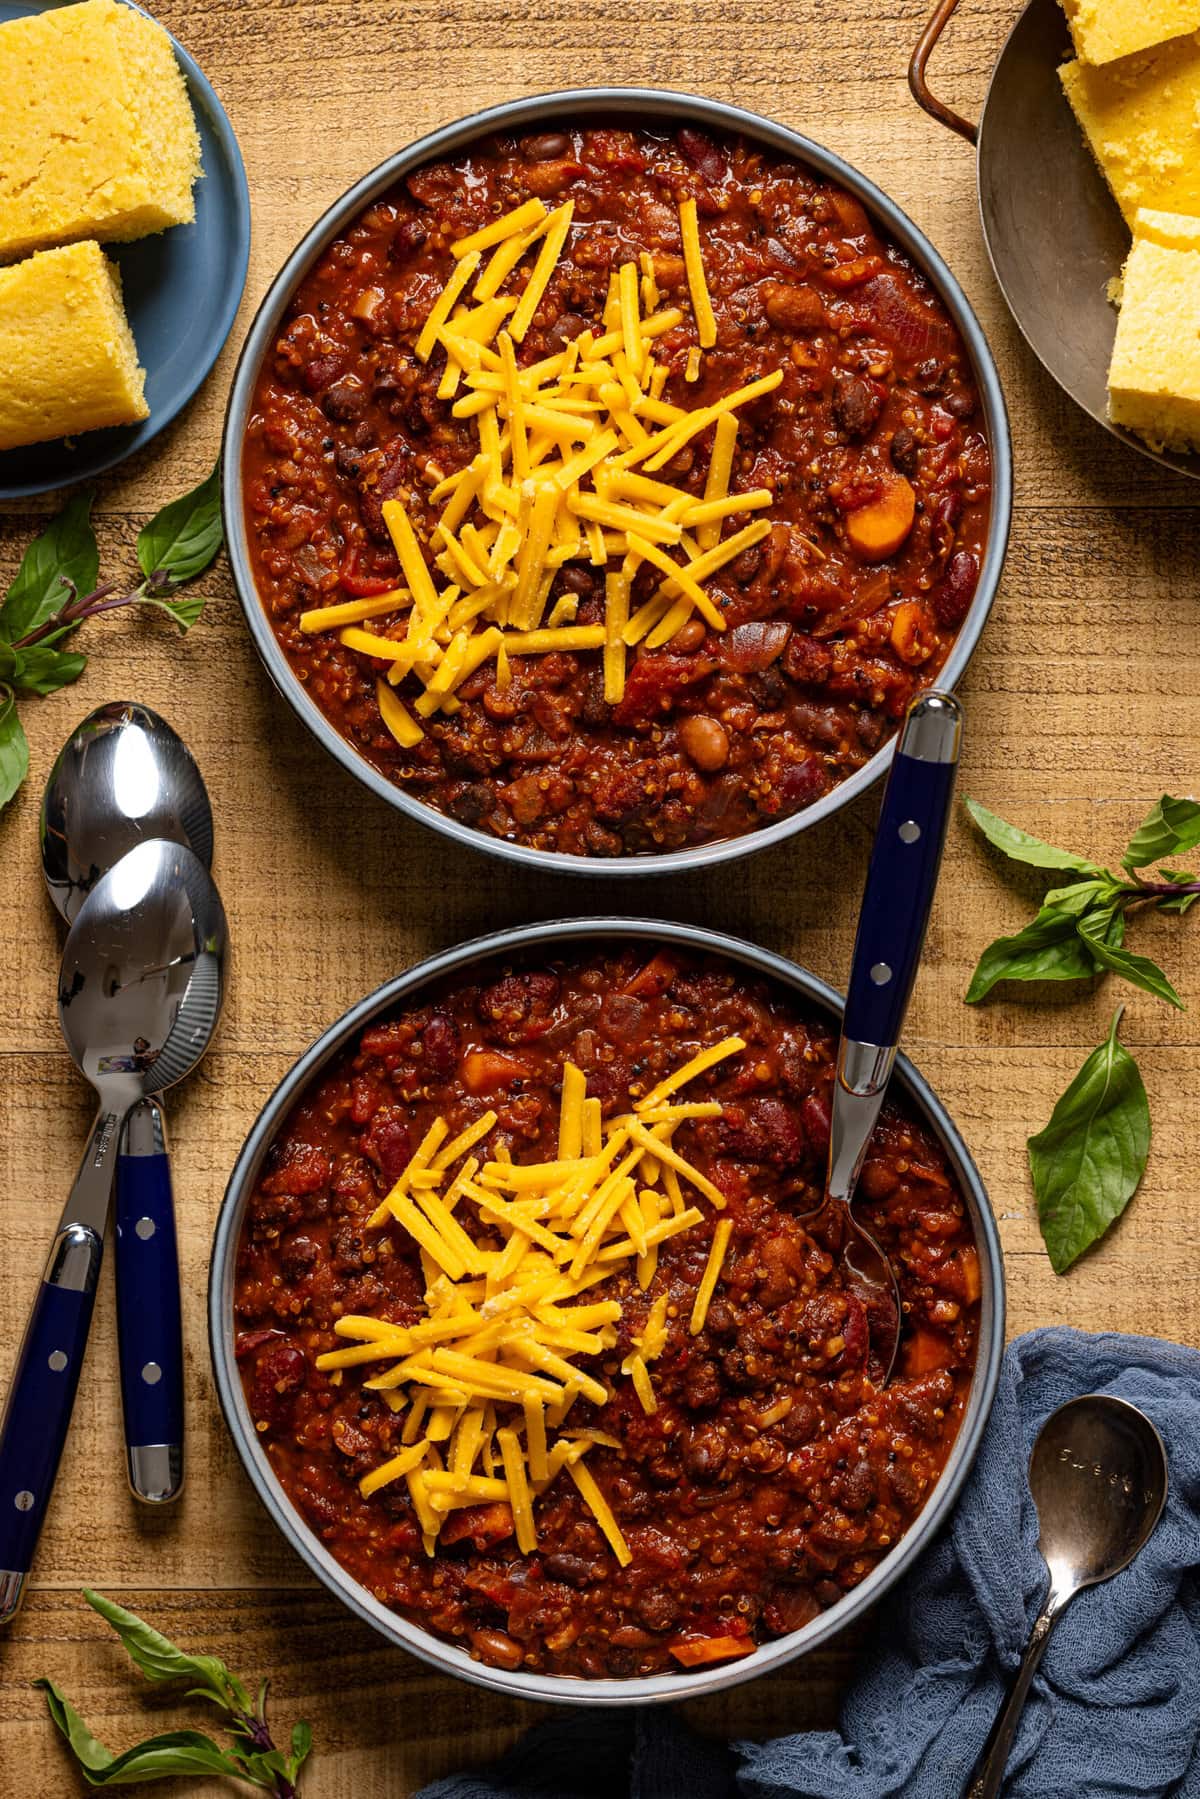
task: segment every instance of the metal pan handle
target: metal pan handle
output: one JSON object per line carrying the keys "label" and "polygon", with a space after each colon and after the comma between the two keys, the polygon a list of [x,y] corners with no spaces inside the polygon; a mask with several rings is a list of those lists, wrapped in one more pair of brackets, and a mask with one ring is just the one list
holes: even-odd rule
{"label": "metal pan handle", "polygon": [[939,0],[914,50],[909,64],[908,79],[911,92],[918,103],[930,116],[974,145],[978,139],[978,128],[932,94],[926,79],[926,69],[929,58],[956,8],[958,0]]}

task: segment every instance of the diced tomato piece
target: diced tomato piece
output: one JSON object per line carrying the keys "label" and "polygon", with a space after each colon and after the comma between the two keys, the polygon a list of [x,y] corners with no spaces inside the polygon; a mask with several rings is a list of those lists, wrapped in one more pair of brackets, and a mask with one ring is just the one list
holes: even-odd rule
{"label": "diced tomato piece", "polygon": [[479,1553],[514,1534],[513,1512],[506,1502],[498,1501],[491,1504],[462,1508],[450,1514],[440,1531],[439,1538],[443,1544],[449,1545],[469,1538]]}
{"label": "diced tomato piece", "polygon": [[389,591],[395,584],[395,579],[361,572],[359,566],[360,552],[356,546],[351,548],[343,562],[339,574],[339,584],[346,593],[355,598],[375,597]]}
{"label": "diced tomato piece", "polygon": [[628,995],[656,998],[666,992],[678,971],[678,964],[674,958],[664,953],[658,953],[627,983],[623,991]]}

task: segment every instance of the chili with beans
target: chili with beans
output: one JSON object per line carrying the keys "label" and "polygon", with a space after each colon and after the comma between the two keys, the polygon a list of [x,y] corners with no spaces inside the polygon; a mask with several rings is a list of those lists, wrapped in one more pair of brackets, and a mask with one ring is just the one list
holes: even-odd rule
{"label": "chili with beans", "polygon": [[[739,1652],[802,1627],[861,1581],[901,1538],[924,1506],[959,1430],[976,1351],[980,1266],[963,1200],[936,1140],[901,1107],[886,1107],[862,1175],[863,1212],[895,1263],[904,1306],[899,1372],[882,1392],[867,1375],[868,1318],[832,1250],[804,1227],[821,1191],[836,1043],[830,1027],[781,990],[721,960],[663,950],[648,962],[625,949],[494,967],[375,1023],[297,1105],[272,1149],[246,1212],[235,1285],[236,1342],[248,1407],[290,1502],[345,1569],[383,1603],[487,1663],[565,1676],[640,1676]],[[332,1326],[348,1313],[409,1325],[423,1316],[424,1279],[415,1243],[394,1222],[373,1231],[366,1223],[436,1116],[457,1133],[491,1107],[498,1118],[480,1152],[522,1163],[555,1157],[563,1061],[575,1062],[609,1119],[701,1049],[734,1035],[747,1047],[689,1084],[688,1100],[720,1101],[723,1111],[681,1124],[674,1145],[725,1197],[733,1235],[701,1331],[688,1328],[715,1229],[715,1211],[662,1245],[651,1285],[643,1292],[628,1264],[586,1295],[622,1303],[615,1347],[585,1364],[609,1394],[603,1406],[580,1396],[569,1421],[602,1434],[586,1460],[632,1555],[622,1568],[573,1482],[561,1473],[536,1502],[537,1553],[520,1555],[505,1503],[458,1511],[429,1556],[403,1480],[362,1498],[358,1481],[399,1450],[404,1417],[362,1384],[370,1367],[319,1373],[316,1358],[343,1344]],[[658,1409],[647,1415],[620,1366],[660,1296],[668,1295],[666,1344],[652,1369]]]}
{"label": "chili with beans", "polygon": [[[245,515],[259,593],[291,668],[333,725],[369,762],[410,794],[479,831],[536,848],[599,857],[668,850],[739,835],[802,810],[864,763],[943,664],[976,590],[987,531],[990,461],[968,358],[951,318],[925,279],[849,193],[755,144],[684,128],[667,135],[596,125],[493,140],[457,160],[418,169],[375,203],[324,252],[299,287],[257,381],[245,449]],[[532,198],[575,207],[567,242],[517,354],[520,366],[551,356],[589,329],[599,335],[611,276],[622,262],[646,257],[658,290],[684,317],[653,346],[669,373],[662,400],[690,411],[781,369],[783,383],[742,410],[730,492],[770,489],[769,533],[705,583],[727,627],[718,632],[694,614],[662,648],[637,647],[619,703],[606,702],[601,649],[514,656],[508,686],[493,659],[473,671],[414,747],[403,749],[382,720],[375,680],[391,665],[298,625],[305,610],[395,588],[400,572],[381,508],[398,497],[427,546],[441,507],[429,495],[477,453],[475,426],[436,394],[447,366],[442,348],[422,362],[415,342],[454,265],[451,245]],[[694,199],[717,343],[699,354],[677,208]],[[580,626],[604,621],[605,570],[581,558],[559,568],[549,603],[570,596]],[[660,478],[702,499],[713,426],[682,447]],[[661,570],[646,562],[635,575],[631,611],[655,591]],[[404,635],[400,614],[371,620],[372,633]],[[519,293],[529,265],[515,268],[500,295]]]}

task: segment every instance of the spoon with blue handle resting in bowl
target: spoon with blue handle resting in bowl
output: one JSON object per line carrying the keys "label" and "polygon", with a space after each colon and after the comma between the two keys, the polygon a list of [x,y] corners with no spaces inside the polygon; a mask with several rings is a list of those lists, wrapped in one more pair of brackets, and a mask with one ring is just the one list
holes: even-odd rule
{"label": "spoon with blue handle resting in bowl", "polygon": [[861,905],[833,1091],[825,1196],[807,1228],[841,1258],[849,1276],[849,1293],[866,1311],[869,1373],[879,1387],[889,1380],[899,1347],[901,1303],[894,1271],[878,1239],[851,1212],[858,1179],[894,1066],[901,1031],[921,957],[949,819],[962,737],[962,711],[953,696],[929,689],[911,704],[899,735],[878,822]]}

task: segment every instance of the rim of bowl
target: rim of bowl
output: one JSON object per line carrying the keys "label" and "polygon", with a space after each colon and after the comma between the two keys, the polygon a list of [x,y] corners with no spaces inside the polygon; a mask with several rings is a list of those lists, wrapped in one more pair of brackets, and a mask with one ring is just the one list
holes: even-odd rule
{"label": "rim of bowl", "polygon": [[538,1702],[608,1706],[674,1702],[751,1680],[813,1650],[869,1607],[905,1573],[948,1517],[974,1461],[995,1395],[1004,1343],[1005,1284],[999,1239],[986,1188],[964,1141],[927,1082],[903,1053],[897,1059],[896,1077],[905,1097],[938,1137],[967,1201],[983,1274],[977,1358],[962,1423],[947,1462],[925,1506],[897,1545],[859,1586],[800,1630],[765,1645],[734,1663],[699,1672],[598,1680],[507,1671],[487,1666],[386,1607],[338,1563],[310,1529],[276,1478],[248,1412],[234,1353],[232,1297],[236,1255],[245,1206],[267,1152],[295,1102],[368,1021],[436,981],[498,957],[592,941],[637,938],[719,955],[777,982],[839,1024],[844,1000],[831,987],[797,963],[722,932],[656,920],[602,916],[519,927],[479,937],[426,958],[352,1006],[304,1052],[261,1109],[234,1166],[217,1218],[207,1295],[210,1347],[219,1402],[243,1467],[277,1528],[318,1579],[357,1616],[390,1642],[440,1670],[489,1689]]}
{"label": "rim of bowl", "polygon": [[785,125],[729,104],[675,90],[634,87],[598,87],[561,90],[504,103],[442,126],[377,165],[322,214],[289,256],[261,302],[243,346],[230,392],[222,445],[222,499],[226,540],[235,586],[256,648],[275,687],[314,737],[340,765],[388,804],[462,846],[537,869],[599,877],[673,874],[752,855],[817,825],[877,782],[891,763],[894,732],[866,763],[815,803],[787,818],[737,836],[670,852],[602,858],[534,848],[470,828],[411,795],[376,769],[336,730],[294,674],[273,632],[258,591],[248,551],[242,493],[242,446],[260,365],[295,290],[317,258],[342,229],[403,174],[491,134],[571,113],[649,116],[655,120],[688,118],[752,138],[803,162],[860,198],[929,279],[965,342],[983,402],[992,468],[992,488],[986,548],[974,599],[936,684],[955,688],[981,636],[1003,572],[1011,524],[1012,492],[1011,435],[999,376],[982,328],[955,277],[928,239],[888,195],[841,157]]}

